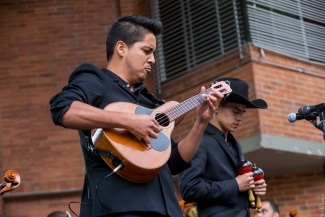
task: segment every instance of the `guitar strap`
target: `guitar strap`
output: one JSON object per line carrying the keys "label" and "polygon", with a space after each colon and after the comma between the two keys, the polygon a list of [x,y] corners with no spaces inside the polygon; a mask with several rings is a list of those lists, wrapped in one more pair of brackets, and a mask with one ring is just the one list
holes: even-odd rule
{"label": "guitar strap", "polygon": [[154,94],[150,93],[149,92],[145,87],[142,92],[143,97],[144,96],[155,104],[157,107],[164,104],[165,102],[166,104],[166,101],[162,99],[156,97]]}

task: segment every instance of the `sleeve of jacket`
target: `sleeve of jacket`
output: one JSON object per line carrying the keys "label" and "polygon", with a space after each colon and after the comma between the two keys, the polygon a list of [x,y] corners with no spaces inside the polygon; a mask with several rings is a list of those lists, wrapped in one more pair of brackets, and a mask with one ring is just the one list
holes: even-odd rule
{"label": "sleeve of jacket", "polygon": [[188,163],[183,160],[179,153],[178,148],[178,143],[171,139],[172,150],[171,151],[171,155],[167,163],[172,175],[176,175],[183,171],[191,166],[191,163]]}
{"label": "sleeve of jacket", "polygon": [[52,97],[50,101],[50,109],[53,122],[57,125],[62,125],[61,121],[64,114],[69,109],[72,102],[76,101],[80,101],[91,105],[95,105],[101,100],[103,95],[102,91],[104,88],[104,82],[102,78],[102,73],[100,69],[95,66],[91,64],[83,64],[75,69],[71,75],[69,79],[68,85],[63,88],[61,92]]}
{"label": "sleeve of jacket", "polygon": [[[237,182],[235,179],[223,180],[217,180],[217,176],[215,180],[209,180],[205,177],[207,165],[208,164],[207,159],[208,155],[204,140],[203,142],[202,140],[195,155],[191,162],[191,167],[183,172],[179,176],[179,186],[183,199],[188,202],[192,202],[207,201],[211,202],[214,201],[218,203],[227,204],[232,204],[237,203],[237,200],[239,191]],[[218,170],[218,165],[209,164],[210,169]]]}

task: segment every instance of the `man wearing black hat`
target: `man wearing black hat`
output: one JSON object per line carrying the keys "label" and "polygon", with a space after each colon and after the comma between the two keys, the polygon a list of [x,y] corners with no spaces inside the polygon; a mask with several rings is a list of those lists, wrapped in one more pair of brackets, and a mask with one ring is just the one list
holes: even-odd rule
{"label": "man wearing black hat", "polygon": [[179,175],[179,186],[183,199],[187,202],[196,202],[198,213],[200,217],[243,217],[250,216],[248,196],[247,190],[252,189],[256,195],[264,195],[266,191],[266,185],[264,179],[254,182],[252,172],[241,175],[237,173],[237,166],[243,154],[240,144],[235,139],[231,133],[238,128],[242,121],[244,112],[249,108],[258,108],[267,109],[267,103],[261,99],[257,99],[250,101],[248,98],[248,85],[246,81],[236,78],[223,78],[216,81],[225,81],[229,83],[232,90],[232,93],[220,103],[214,117],[210,122],[205,131],[197,151],[191,163],[193,165]]}

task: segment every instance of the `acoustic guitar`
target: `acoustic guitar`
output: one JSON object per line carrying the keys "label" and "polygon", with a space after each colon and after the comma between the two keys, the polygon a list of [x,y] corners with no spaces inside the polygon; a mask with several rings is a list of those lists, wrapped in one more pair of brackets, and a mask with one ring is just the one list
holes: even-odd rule
{"label": "acoustic guitar", "polygon": [[145,114],[153,117],[159,123],[161,130],[158,134],[158,138],[156,139],[151,138],[150,149],[147,149],[142,140],[138,138],[125,129],[116,128],[103,129],[99,128],[92,130],[92,140],[95,147],[100,150],[105,150],[110,153],[106,156],[101,155],[101,156],[108,166],[123,178],[133,182],[145,182],[149,181],[155,177],[161,168],[169,159],[171,152],[171,144],[170,140],[171,134],[176,122],[188,112],[202,103],[207,100],[201,94],[208,94],[217,88],[221,88],[220,91],[226,97],[231,91],[230,87],[226,82],[222,81],[215,84],[212,84],[211,87],[200,93],[180,103],[174,101],[168,102],[154,109],[149,109],[135,104],[123,102],[117,102],[107,105],[103,110],[140,114]]}

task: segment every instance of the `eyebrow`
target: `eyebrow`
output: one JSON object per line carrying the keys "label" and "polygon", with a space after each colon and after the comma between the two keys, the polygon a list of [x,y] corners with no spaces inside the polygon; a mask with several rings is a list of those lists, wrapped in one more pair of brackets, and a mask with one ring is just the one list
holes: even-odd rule
{"label": "eyebrow", "polygon": [[246,112],[246,109],[242,110],[237,107],[235,107],[233,108],[242,112]]}
{"label": "eyebrow", "polygon": [[150,46],[145,45],[144,47],[150,50],[150,51],[154,51],[154,49]]}

